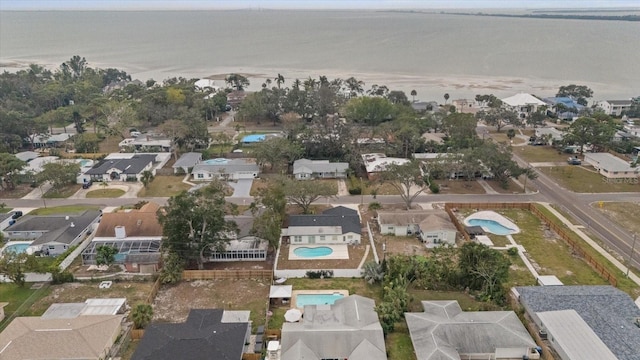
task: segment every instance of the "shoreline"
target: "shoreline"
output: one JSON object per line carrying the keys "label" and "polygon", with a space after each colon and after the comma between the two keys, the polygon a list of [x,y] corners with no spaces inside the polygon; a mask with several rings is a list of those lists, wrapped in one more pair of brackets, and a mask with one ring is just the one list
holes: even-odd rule
{"label": "shoreline", "polygon": [[[587,85],[594,90],[594,100],[615,99],[626,99],[634,96],[633,89],[626,89],[617,85],[577,80],[536,78],[530,77],[453,74],[423,74],[364,72],[352,72],[340,69],[246,68],[213,67],[209,69],[182,70],[176,67],[161,69],[147,69],[126,64],[120,66],[97,62],[89,62],[88,66],[105,69],[111,67],[126,71],[134,79],[144,81],[151,79],[161,82],[169,78],[178,77],[215,80],[216,86],[225,87],[224,77],[231,73],[241,74],[251,81],[247,91],[259,91],[267,78],[273,80],[279,72],[286,78],[283,87],[290,87],[294,79],[298,78],[302,81],[311,77],[317,79],[323,75],[331,80],[337,78],[345,79],[352,77],[365,82],[364,91],[369,90],[373,84],[385,85],[391,90],[403,90],[409,99],[411,90],[417,90],[416,101],[442,101],[444,93],[448,93],[451,100],[472,98],[479,94],[493,94],[499,97],[504,97],[523,92],[529,93],[542,97],[554,96],[560,86],[571,84]],[[14,72],[26,69],[33,63],[54,71],[60,66],[51,61],[34,61],[23,59],[0,59],[0,71]]]}

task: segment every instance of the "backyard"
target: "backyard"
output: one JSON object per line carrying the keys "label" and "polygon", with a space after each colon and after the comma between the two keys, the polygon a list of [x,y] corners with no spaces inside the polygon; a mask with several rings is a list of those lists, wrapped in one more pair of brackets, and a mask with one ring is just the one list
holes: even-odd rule
{"label": "backyard", "polygon": [[[29,284],[23,287],[18,286],[12,283],[0,283],[0,302],[9,302],[4,308],[5,316],[5,320],[0,322],[0,332],[8,325],[9,321],[16,310],[20,309],[18,316],[23,316],[32,315],[29,309],[30,305],[49,293],[48,287],[44,287],[40,289],[32,289]],[[24,304],[24,307],[20,307]]]}
{"label": "backyard", "polygon": [[587,168],[580,166],[558,166],[556,167],[543,167],[537,169],[545,174],[552,177],[562,186],[572,191],[582,193],[626,192],[640,192],[640,184],[612,180],[608,180],[593,170],[593,168]]}
{"label": "backyard", "polygon": [[143,188],[138,192],[138,197],[168,197],[176,195],[191,188],[191,186],[182,182],[185,176],[159,175],[154,178],[147,188]]}
{"label": "backyard", "polygon": [[278,260],[278,269],[353,269],[357,268],[366,252],[366,245],[369,244],[367,236],[364,236],[361,245],[349,245],[348,247],[349,259],[317,260],[310,259],[308,260],[289,260],[289,244],[282,244]]}

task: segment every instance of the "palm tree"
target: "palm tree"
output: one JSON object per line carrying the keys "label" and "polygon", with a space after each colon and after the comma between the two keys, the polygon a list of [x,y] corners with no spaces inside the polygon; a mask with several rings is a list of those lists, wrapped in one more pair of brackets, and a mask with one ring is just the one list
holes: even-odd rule
{"label": "palm tree", "polygon": [[300,80],[296,78],[293,83],[292,86],[294,89],[298,89],[299,91],[299,89],[302,84]]}
{"label": "palm tree", "polygon": [[279,73],[278,74],[274,79],[274,80],[276,83],[278,88],[282,87],[281,86],[285,81],[285,80],[284,76]]}
{"label": "palm tree", "polygon": [[132,311],[131,317],[133,322],[136,328],[140,329],[144,327],[149,324],[152,319],[153,315],[153,309],[151,305],[145,304],[137,304]]}
{"label": "palm tree", "polygon": [[447,104],[447,102],[450,97],[451,96],[447,93],[444,94],[445,104]]}
{"label": "palm tree", "polygon": [[306,91],[311,90],[315,88],[318,83],[316,80],[310,77],[306,80],[305,80],[303,84],[305,88]]}
{"label": "palm tree", "polygon": [[410,92],[412,93],[410,93],[413,99],[414,104],[415,102],[415,96],[417,96],[417,92],[415,89]]}
{"label": "palm tree", "polygon": [[364,90],[363,89],[365,83],[354,78],[355,77],[349,77],[345,82],[350,92],[350,97],[354,97],[358,94],[362,94]]}
{"label": "palm tree", "polygon": [[149,185],[154,178],[154,176],[152,172],[148,170],[147,170],[142,173],[140,180],[143,184],[144,188],[148,188]]}

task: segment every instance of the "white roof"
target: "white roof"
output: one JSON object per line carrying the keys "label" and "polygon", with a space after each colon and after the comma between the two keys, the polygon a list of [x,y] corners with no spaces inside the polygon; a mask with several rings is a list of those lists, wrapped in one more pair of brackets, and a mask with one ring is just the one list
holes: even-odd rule
{"label": "white roof", "polygon": [[402,158],[398,158],[388,157],[384,154],[378,153],[372,153],[370,154],[363,154],[362,156],[366,169],[368,173],[378,172],[385,171],[386,167],[392,164],[401,165],[408,163],[410,160]]}
{"label": "white roof", "polygon": [[194,83],[195,86],[201,89],[208,87],[215,89],[218,89],[216,88],[214,80],[208,79],[200,79]]}
{"label": "white roof", "polygon": [[574,309],[568,310],[541,312],[536,313],[540,320],[544,329],[554,340],[552,344],[557,351],[565,353],[568,359],[588,359],[611,360],[618,359]]}
{"label": "white roof", "polygon": [[552,275],[542,275],[538,277],[538,283],[542,286],[559,286],[564,285],[556,276]]}
{"label": "white roof", "polygon": [[221,320],[221,323],[245,323],[250,321],[249,316],[250,318],[250,311],[236,311],[224,310]]}
{"label": "white roof", "polygon": [[272,285],[270,288],[270,293],[269,298],[290,298],[292,295],[292,285]]}
{"label": "white roof", "polygon": [[594,162],[598,163],[599,167],[608,171],[629,172],[636,172],[640,171],[640,168],[632,168],[629,163],[609,153],[585,153],[585,160],[589,160],[593,163]]}
{"label": "white roof", "polygon": [[520,93],[513,96],[502,99],[500,100],[510,106],[515,106],[538,105],[542,106],[547,104],[530,94],[526,93]]}
{"label": "white roof", "polygon": [[16,157],[21,160],[26,162],[33,159],[37,158],[41,155],[37,152],[30,151],[26,151],[24,152],[20,152],[15,154]]}

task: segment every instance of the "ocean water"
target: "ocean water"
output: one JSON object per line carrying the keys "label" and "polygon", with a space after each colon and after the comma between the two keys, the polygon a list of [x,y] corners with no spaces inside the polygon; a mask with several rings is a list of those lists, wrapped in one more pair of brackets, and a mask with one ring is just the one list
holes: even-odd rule
{"label": "ocean water", "polygon": [[640,94],[640,22],[533,19],[462,16],[419,13],[335,11],[243,11],[159,12],[0,12],[0,70],[12,71],[33,62],[54,68],[75,54],[86,57],[91,66],[120,68],[142,80],[152,78],[159,80],[174,76],[204,77],[236,72],[250,74],[251,89],[258,89],[263,81],[281,72],[287,80],[325,75],[330,78],[354,76],[366,82],[365,89],[375,84],[409,92],[416,88],[419,100],[441,100],[445,91],[454,99],[487,92],[505,97],[524,90],[542,96],[552,96],[559,86],[574,83],[590,85],[595,93],[594,98],[629,98]]}

